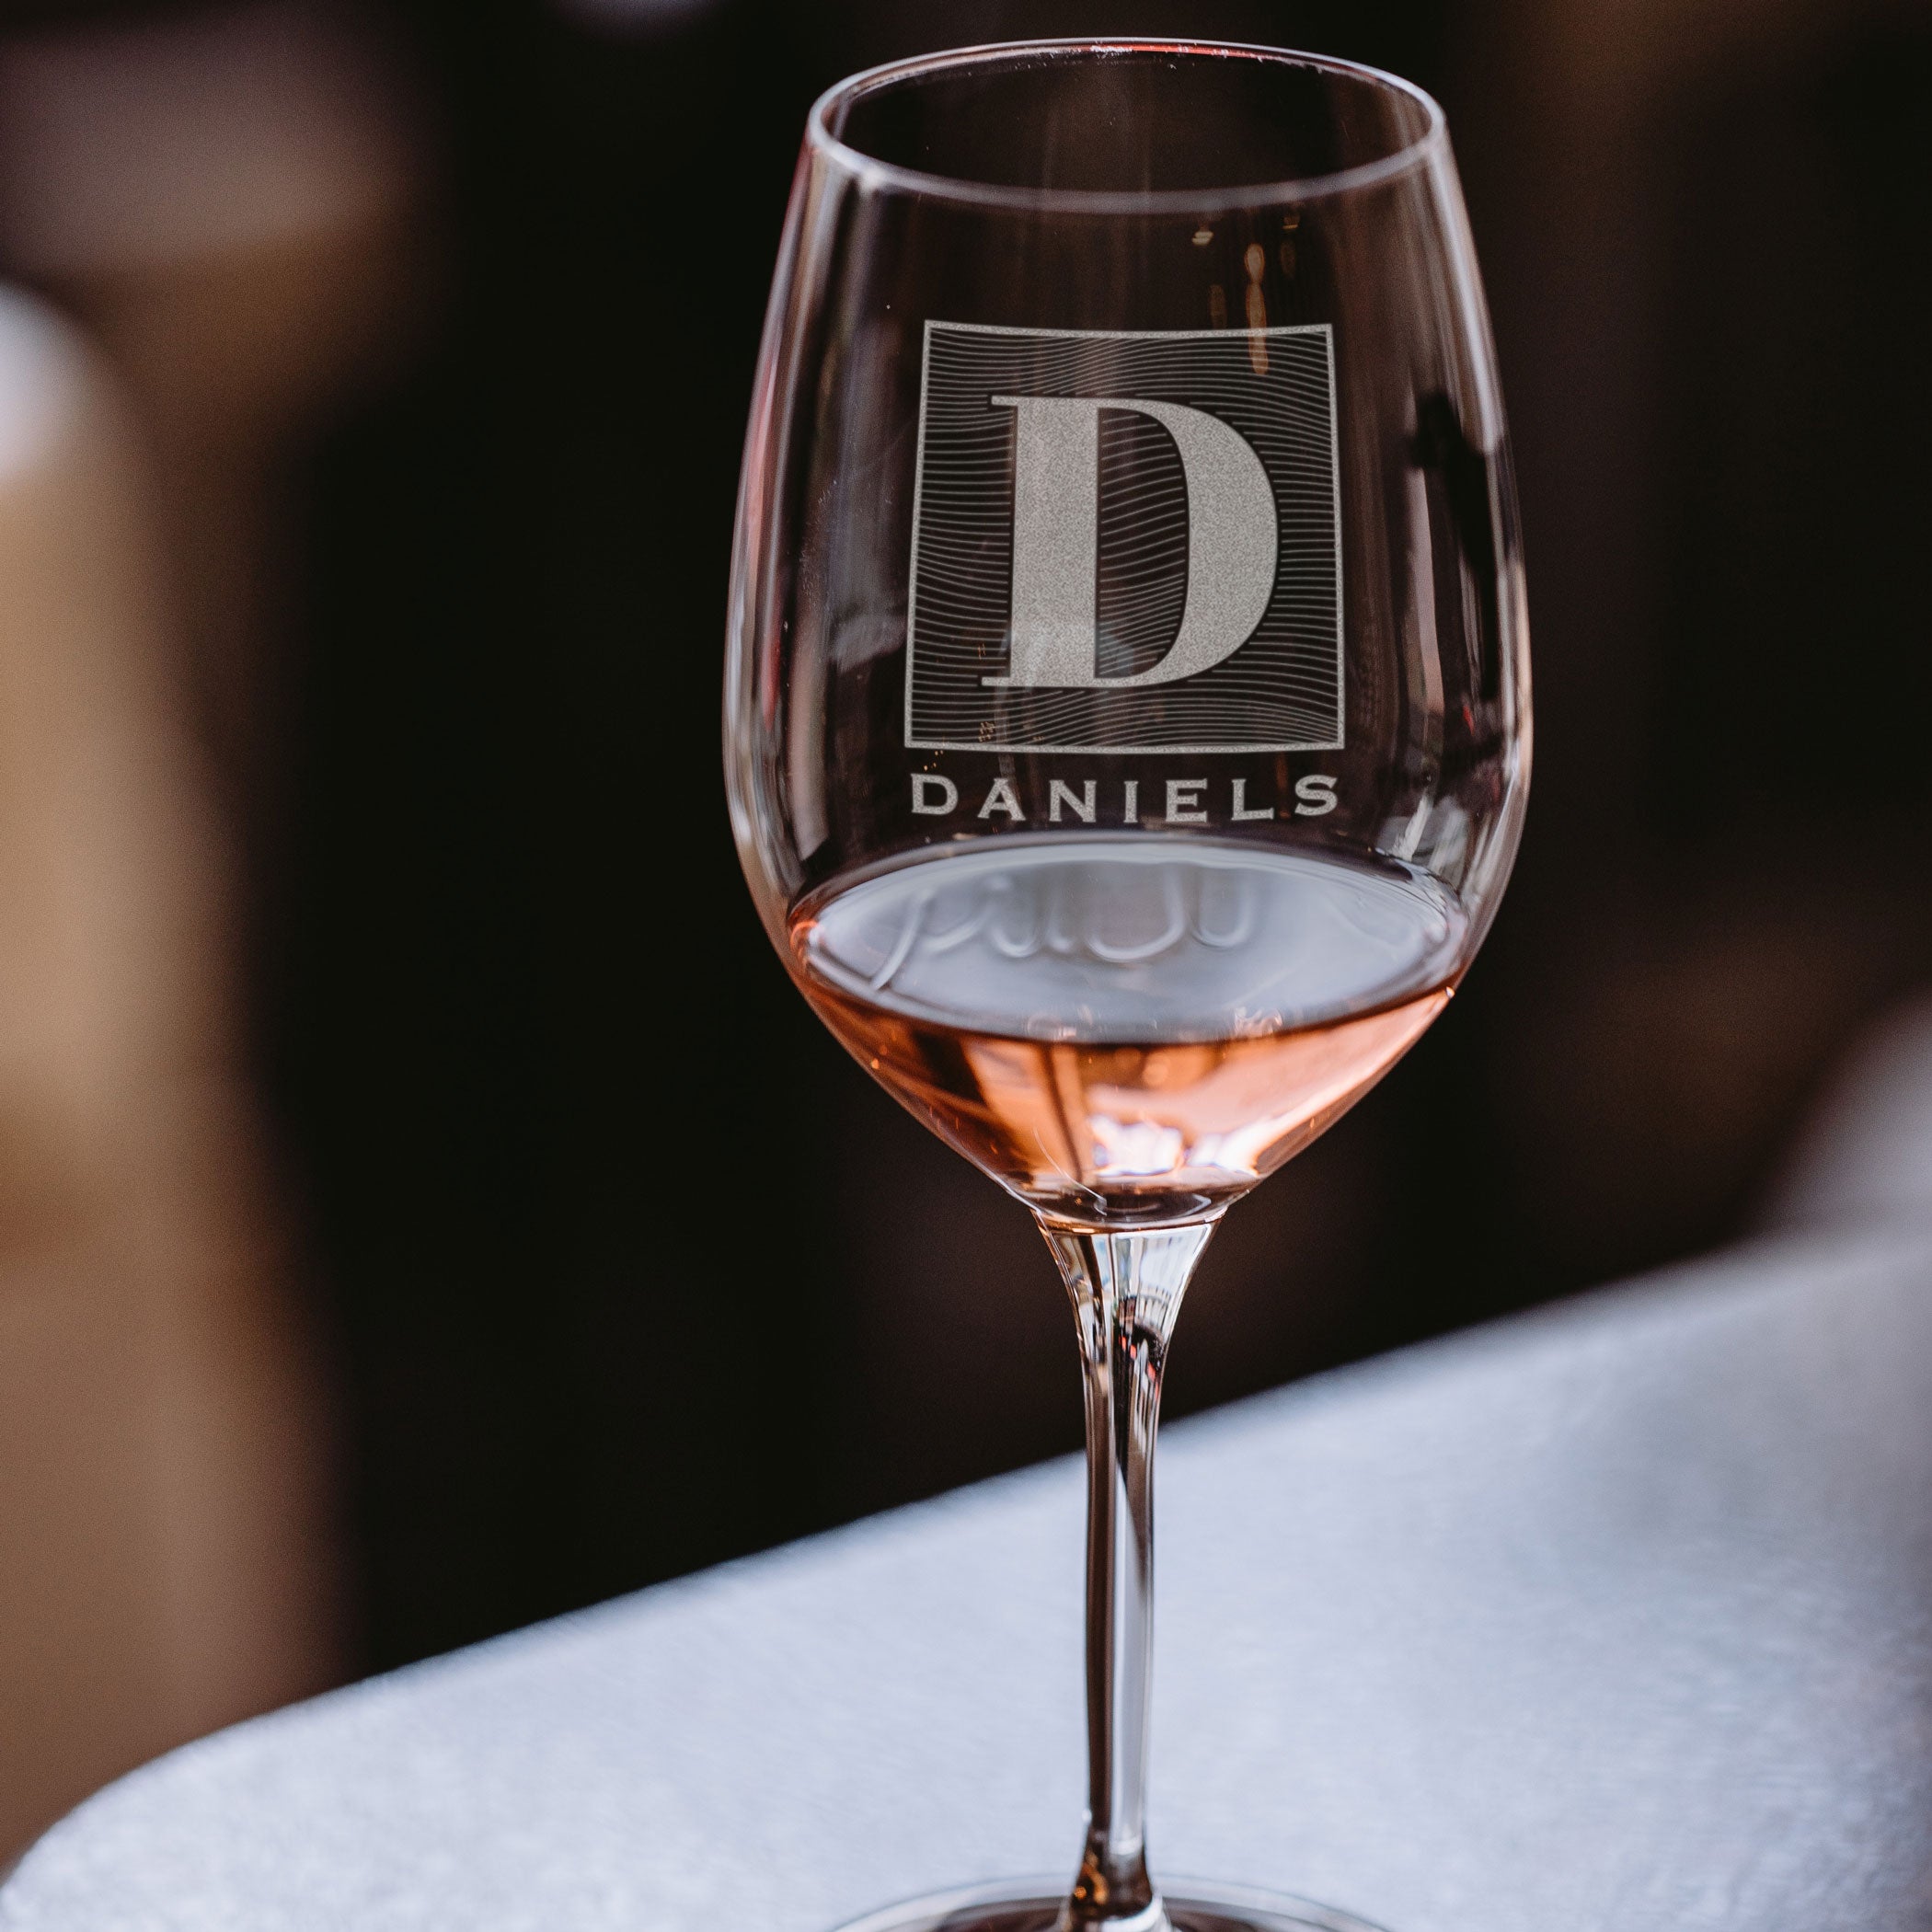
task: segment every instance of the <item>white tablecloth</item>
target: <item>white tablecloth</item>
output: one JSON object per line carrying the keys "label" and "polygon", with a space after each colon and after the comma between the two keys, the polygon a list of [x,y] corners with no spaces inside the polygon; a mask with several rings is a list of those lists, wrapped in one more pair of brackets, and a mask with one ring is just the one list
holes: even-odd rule
{"label": "white tablecloth", "polygon": [[[1405,1932],[1905,1932],[1932,1914],[1932,1236],[1899,1231],[1788,1239],[1328,1377],[1173,1429],[1163,1446],[1153,1850],[1157,1869],[1278,1886],[1331,1901]],[[1080,1827],[1079,1480],[1062,1463],[701,1576],[299,1707],[191,1746],[107,1790],[40,1842],[0,1895],[3,1932],[815,1932],[898,1895],[1015,1871],[1070,1870]]]}

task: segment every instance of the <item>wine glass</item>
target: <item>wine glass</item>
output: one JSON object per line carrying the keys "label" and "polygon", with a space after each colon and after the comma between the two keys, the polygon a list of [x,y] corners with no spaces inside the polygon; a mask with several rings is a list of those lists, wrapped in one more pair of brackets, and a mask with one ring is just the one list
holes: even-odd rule
{"label": "wine glass", "polygon": [[1224,1211],[1350,1108],[1444,1008],[1494,914],[1518,841],[1530,757],[1527,638],[1512,486],[1486,314],[1441,109],[1408,82],[1342,62],[1256,47],[1088,40],[982,47],[881,67],[834,88],[811,110],[785,229],[747,432],[730,605],[724,749],[733,828],[751,890],[786,969],[837,1039],[913,1113],[1032,1210],[1072,1295],[1085,1370],[1089,1828],[1069,1893],[1020,1884],[920,1901],[864,1921],[865,1932],[1211,1932],[1358,1923],[1320,1907],[1208,1887],[1164,1900],[1147,1872],[1144,1823],[1151,1627],[1151,1464],[1165,1351],[1189,1276]]}

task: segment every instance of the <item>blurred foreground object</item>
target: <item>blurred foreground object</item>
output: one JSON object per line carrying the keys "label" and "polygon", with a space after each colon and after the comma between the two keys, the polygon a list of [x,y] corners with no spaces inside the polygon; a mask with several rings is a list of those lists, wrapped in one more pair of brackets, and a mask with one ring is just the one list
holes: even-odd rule
{"label": "blurred foreground object", "polygon": [[0,40],[0,260],[84,320],[124,384],[152,462],[167,596],[178,614],[190,704],[255,910],[277,888],[290,777],[286,597],[291,453],[339,407],[346,392],[408,339],[423,252],[415,230],[416,121],[381,45],[325,6],[270,3],[171,9],[151,21],[46,29]]}
{"label": "blurred foreground object", "polygon": [[1769,1217],[1776,1223],[1849,1225],[1863,1222],[1915,1222],[1932,1226],[1932,996],[1923,995],[1886,1014],[1860,1041],[1836,1074],[1799,1142]]}
{"label": "blurred foreground object", "polygon": [[235,1067],[224,853],[180,715],[136,466],[105,381],[68,326],[35,303],[0,288],[0,1857],[103,1779],[176,1742],[320,1685],[332,1663],[316,1408],[282,1289],[257,1127]]}
{"label": "blurred foreground object", "polygon": [[274,994],[293,755],[290,570],[301,553],[291,502],[305,443],[408,333],[414,148],[380,48],[326,6],[258,3],[0,29],[0,263],[80,321],[98,357],[49,311],[9,297],[0,330],[0,1856],[96,1783],[170,1742],[318,1686],[339,1670],[327,1451],[313,1351],[286,1291],[294,1259],[265,1159],[248,1046]]}

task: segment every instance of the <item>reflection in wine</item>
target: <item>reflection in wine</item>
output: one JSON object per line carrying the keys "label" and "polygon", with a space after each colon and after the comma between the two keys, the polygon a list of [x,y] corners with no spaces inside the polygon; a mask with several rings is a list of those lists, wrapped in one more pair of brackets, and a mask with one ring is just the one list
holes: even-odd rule
{"label": "reflection in wine", "polygon": [[1311,851],[1197,840],[1075,836],[1006,840],[926,853],[806,902],[792,925],[792,961],[801,987],[834,1033],[895,1096],[986,1172],[1045,1213],[1112,1222],[1180,1221],[1214,1211],[1288,1159],[1357,1099],[1416,1040],[1449,998],[1467,926],[1457,901],[1427,875]]}

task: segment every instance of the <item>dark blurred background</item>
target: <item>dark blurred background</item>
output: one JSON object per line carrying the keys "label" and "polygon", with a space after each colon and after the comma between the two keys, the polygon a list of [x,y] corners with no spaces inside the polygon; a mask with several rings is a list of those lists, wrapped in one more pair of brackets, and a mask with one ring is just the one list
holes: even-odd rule
{"label": "dark blurred background", "polygon": [[[96,937],[52,921],[38,980],[56,1006],[92,943],[121,960],[158,1048],[100,1073],[102,1138],[63,1220],[22,1183],[69,1064],[22,1019],[0,1019],[0,1409],[52,1419],[1,1438],[0,1730],[23,1742],[0,1772],[0,1849],[134,1755],[213,1721],[1066,1449],[1080,1438],[1073,1335],[1048,1258],[1020,1210],[896,1110],[812,1020],[772,956],[741,884],[723,812],[717,719],[731,510],[753,363],[793,156],[811,98],[849,70],[926,48],[1029,34],[1183,32],[1352,55],[1418,79],[1447,104],[1491,300],[1524,504],[1538,718],[1528,837],[1503,915],[1462,997],[1393,1079],[1228,1220],[1192,1293],[1170,1374],[1172,1415],[1728,1240],[1751,1225],[1818,1085],[1858,1029],[1932,973],[1927,368],[1921,283],[1932,220],[1932,18],[1888,0],[1409,0],[1392,5],[822,0],[393,0],[388,6],[9,4],[0,29],[0,259],[17,342],[0,327],[0,563],[17,520],[28,577],[0,582],[0,743],[65,744],[136,684],[146,695],[99,768],[126,773],[98,899],[144,880],[155,923]],[[95,1428],[59,1377],[106,1387],[82,1328],[37,1356],[26,1288],[132,1199],[134,1176],[227,1233],[227,1308],[210,1344],[192,1239],[159,1316],[152,1220],[72,1277],[136,1286],[98,1332],[157,1338],[124,1363],[127,1471],[82,1481],[56,1448]],[[100,1589],[75,1582],[77,1511],[109,1524],[88,1546],[137,1606],[146,1547],[181,1625],[198,1599],[253,1605],[248,1629],[190,1669],[157,1638],[146,1717],[103,1672]],[[43,615],[123,575],[136,586],[98,622],[99,670],[49,739],[33,708],[71,650]],[[52,808],[40,857],[30,813],[0,837],[0,916],[82,864]],[[171,1553],[241,1470],[251,1483],[196,1581]],[[205,1099],[172,1112],[130,1154],[115,1105],[141,1083]],[[171,1324],[205,1339],[178,1395],[156,1396]],[[8,431],[59,391],[69,454]],[[185,1045],[154,990],[161,958],[200,1018]],[[127,1432],[162,1402],[171,1450]],[[73,1652],[52,1694],[48,1629]],[[86,1699],[113,1714],[73,1744]],[[163,1465],[168,1497],[126,1501]]]}

